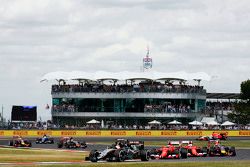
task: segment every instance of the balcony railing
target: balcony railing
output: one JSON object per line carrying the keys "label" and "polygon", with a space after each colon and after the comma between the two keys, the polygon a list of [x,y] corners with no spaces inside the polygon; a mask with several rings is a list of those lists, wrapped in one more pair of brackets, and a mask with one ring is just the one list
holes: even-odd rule
{"label": "balcony railing", "polygon": [[51,94],[58,93],[84,93],[195,93],[203,95],[206,95],[206,90],[202,88],[204,87],[194,86],[185,86],[177,87],[179,86],[173,87],[168,87],[163,85],[159,86],[152,86],[148,87],[138,86],[125,86],[127,87],[121,86],[111,86],[107,87],[101,86],[94,86],[90,87],[75,85],[54,85],[53,84]]}

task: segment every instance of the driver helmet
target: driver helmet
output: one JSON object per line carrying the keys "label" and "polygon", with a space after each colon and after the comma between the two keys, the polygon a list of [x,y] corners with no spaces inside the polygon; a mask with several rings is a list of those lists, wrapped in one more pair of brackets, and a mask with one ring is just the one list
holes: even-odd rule
{"label": "driver helmet", "polygon": [[220,144],[218,140],[216,140],[215,143],[216,146]]}

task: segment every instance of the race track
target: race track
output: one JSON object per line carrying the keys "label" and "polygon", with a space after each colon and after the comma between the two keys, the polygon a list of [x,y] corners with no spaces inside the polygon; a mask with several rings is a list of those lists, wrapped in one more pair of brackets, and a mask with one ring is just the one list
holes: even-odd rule
{"label": "race track", "polygon": [[[169,161],[173,162],[178,161],[184,161],[182,162],[189,161],[226,161],[231,160],[229,161],[242,160],[250,160],[250,148],[242,149],[237,149],[236,147],[237,156],[233,157],[190,157],[186,159],[182,159],[174,160],[176,159],[160,160],[150,160],[153,161],[159,161],[157,162],[165,161]],[[92,137],[94,138],[87,137],[89,138],[84,138],[84,139],[87,143],[88,147],[85,149],[74,149],[76,150],[80,150],[89,151],[94,149],[99,150],[105,149],[108,145],[102,144],[96,144],[96,142],[108,142],[112,143],[113,142],[115,138],[101,137]],[[56,144],[59,140],[59,138],[54,138],[55,140],[55,144],[35,144],[35,138],[29,138],[32,142],[32,148],[51,149],[58,149]],[[166,138],[129,138],[132,140],[153,141],[160,141],[177,140],[176,138],[170,138],[172,139]],[[0,139],[0,145],[3,146],[7,146],[9,142],[9,139]],[[248,137],[241,137],[237,138],[230,138],[230,140],[250,140],[250,138]],[[146,149],[157,148],[152,146],[151,146],[147,146]],[[190,138],[184,138],[180,140],[184,140],[190,140]],[[83,141],[84,140],[79,138],[75,140]],[[181,139],[179,138],[177,139],[179,140]]]}

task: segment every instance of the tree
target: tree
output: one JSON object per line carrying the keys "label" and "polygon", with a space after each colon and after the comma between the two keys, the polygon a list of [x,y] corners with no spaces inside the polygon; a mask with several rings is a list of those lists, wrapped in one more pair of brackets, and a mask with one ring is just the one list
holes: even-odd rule
{"label": "tree", "polygon": [[233,112],[229,114],[228,115],[229,120],[230,120],[236,123],[245,125],[249,123],[250,123],[250,81],[249,79],[245,81],[244,80],[241,84],[241,87],[240,102],[236,103],[234,106],[235,108]]}
{"label": "tree", "polygon": [[241,85],[241,95],[240,96],[242,100],[246,100],[249,101],[250,99],[250,80],[249,79],[247,80],[242,82]]}
{"label": "tree", "polygon": [[230,120],[236,123],[245,125],[249,123],[250,119],[250,107],[249,103],[248,103],[241,101],[237,103],[235,103],[234,108],[235,108],[233,112],[228,114],[228,116],[229,120]]}

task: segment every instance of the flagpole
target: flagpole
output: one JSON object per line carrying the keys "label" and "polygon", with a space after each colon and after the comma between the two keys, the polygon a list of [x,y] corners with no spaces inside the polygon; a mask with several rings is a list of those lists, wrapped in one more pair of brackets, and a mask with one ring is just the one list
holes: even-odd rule
{"label": "flagpole", "polygon": [[2,125],[4,122],[3,112],[4,108],[2,103],[2,115],[1,113],[2,120]]}

